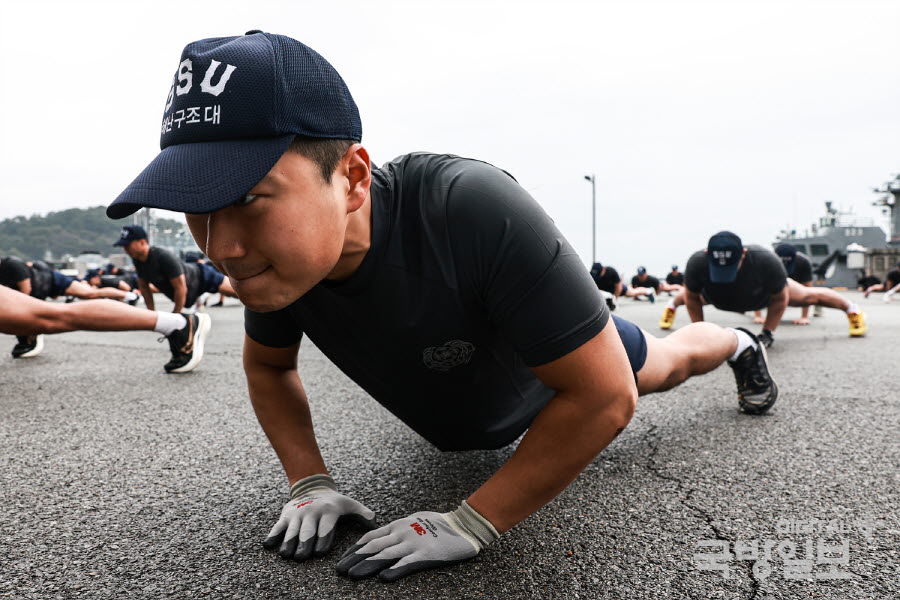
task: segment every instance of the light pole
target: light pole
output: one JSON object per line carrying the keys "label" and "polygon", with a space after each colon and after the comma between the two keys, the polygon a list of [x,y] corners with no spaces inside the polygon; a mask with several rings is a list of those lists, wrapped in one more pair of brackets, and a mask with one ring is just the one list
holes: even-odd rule
{"label": "light pole", "polygon": [[590,175],[585,175],[584,179],[591,182],[592,188],[592,266],[596,261],[596,178],[594,173]]}

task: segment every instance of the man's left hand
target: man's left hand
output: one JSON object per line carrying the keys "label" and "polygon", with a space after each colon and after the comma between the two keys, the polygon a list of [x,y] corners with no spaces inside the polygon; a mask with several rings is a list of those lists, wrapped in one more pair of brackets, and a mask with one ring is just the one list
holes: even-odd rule
{"label": "man's left hand", "polygon": [[406,518],[396,520],[385,526],[366,534],[344,554],[337,566],[338,573],[357,579],[376,575],[384,581],[393,581],[422,570],[444,567],[467,560],[475,556],[488,544],[500,536],[489,522],[463,502],[459,509],[450,513],[418,512]]}

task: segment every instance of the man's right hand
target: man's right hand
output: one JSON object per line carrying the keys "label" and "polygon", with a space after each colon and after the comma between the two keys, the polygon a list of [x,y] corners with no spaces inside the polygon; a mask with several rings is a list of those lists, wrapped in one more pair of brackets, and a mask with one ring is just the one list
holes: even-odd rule
{"label": "man's right hand", "polygon": [[313,475],[296,482],[291,489],[291,500],[284,505],[280,518],[269,533],[263,544],[266,549],[273,549],[279,546],[279,554],[282,558],[303,561],[313,556],[323,556],[331,549],[338,520],[345,517],[352,519],[368,529],[375,529],[375,513],[359,502],[338,492],[332,479],[327,475]]}

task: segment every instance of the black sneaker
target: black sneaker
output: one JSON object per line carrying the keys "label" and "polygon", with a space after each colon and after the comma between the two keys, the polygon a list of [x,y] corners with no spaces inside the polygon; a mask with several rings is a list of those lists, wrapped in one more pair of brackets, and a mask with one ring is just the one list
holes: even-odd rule
{"label": "black sneaker", "polygon": [[12,356],[15,358],[27,358],[39,355],[43,349],[43,335],[35,335],[31,336],[17,336],[18,342],[12,350]]}
{"label": "black sneaker", "polygon": [[171,333],[168,337],[172,358],[164,367],[165,371],[171,373],[184,373],[193,370],[202,360],[205,342],[211,327],[211,321],[209,316],[204,314],[195,314],[193,315],[184,315],[187,320],[187,325],[181,329]]}
{"label": "black sneaker", "polygon": [[774,336],[772,332],[764,328],[757,337],[759,342],[766,348],[771,347],[774,342]]}
{"label": "black sneaker", "polygon": [[748,414],[762,414],[768,411],[775,402],[778,396],[778,388],[771,376],[768,369],[766,350],[755,335],[742,328],[738,328],[757,342],[757,347],[747,347],[734,362],[728,361],[729,366],[734,370],[738,391],[738,400],[740,408]]}

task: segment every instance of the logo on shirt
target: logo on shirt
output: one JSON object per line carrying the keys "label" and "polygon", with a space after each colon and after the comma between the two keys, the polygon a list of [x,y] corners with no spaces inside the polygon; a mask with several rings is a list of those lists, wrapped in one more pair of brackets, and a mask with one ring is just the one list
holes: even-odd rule
{"label": "logo on shirt", "polygon": [[469,363],[472,355],[475,350],[474,345],[468,342],[457,340],[452,340],[440,346],[426,348],[423,352],[423,362],[428,368],[438,371],[445,372],[456,366]]}

